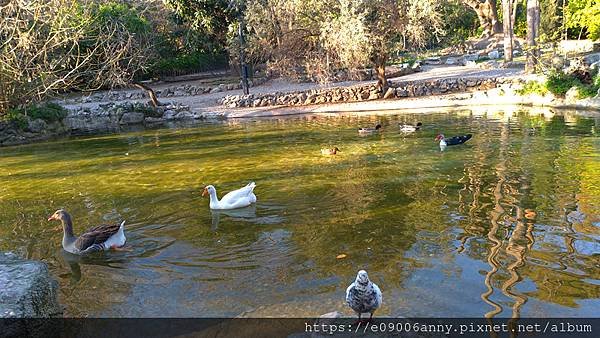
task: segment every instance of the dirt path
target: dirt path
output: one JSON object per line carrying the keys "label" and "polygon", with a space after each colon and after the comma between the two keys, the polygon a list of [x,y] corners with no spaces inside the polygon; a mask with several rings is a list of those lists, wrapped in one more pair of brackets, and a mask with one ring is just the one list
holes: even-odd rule
{"label": "dirt path", "polygon": [[[162,102],[172,102],[190,106],[191,110],[204,113],[208,112],[224,114],[230,117],[276,115],[283,113],[279,110],[296,111],[313,110],[302,107],[297,108],[281,107],[241,108],[231,109],[218,104],[219,100],[228,95],[241,95],[243,90],[231,90],[221,92],[195,95],[160,98]],[[513,77],[524,76],[523,70],[510,68],[506,69],[482,69],[476,66],[424,66],[421,72],[390,79],[388,80],[400,82],[432,80],[461,77],[466,78]],[[250,89],[250,94],[262,94],[276,92],[291,92],[327,88],[370,84],[376,81],[350,81],[326,84],[306,83],[294,83],[280,79],[276,79]],[[170,86],[197,85],[200,81],[174,82],[156,84],[151,86],[154,90],[163,89]],[[75,103],[63,101],[63,105],[68,108],[73,108],[77,106],[95,107],[106,102]],[[363,108],[367,105],[373,106],[379,103],[371,101],[351,104],[340,104],[335,106],[346,107],[354,107]],[[404,106],[415,100],[427,100],[427,98],[415,99],[392,100],[405,102],[400,106]],[[127,100],[122,102],[146,101],[144,100]],[[133,89],[123,89],[124,92],[133,92]],[[332,109],[332,105],[323,105],[329,109]]]}

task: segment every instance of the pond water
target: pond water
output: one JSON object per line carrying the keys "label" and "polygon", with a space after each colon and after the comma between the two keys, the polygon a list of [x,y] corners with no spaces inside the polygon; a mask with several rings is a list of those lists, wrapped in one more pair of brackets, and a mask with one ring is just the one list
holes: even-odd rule
{"label": "pond water", "polygon": [[[0,148],[0,250],[11,250],[47,262],[60,284],[60,297],[68,316],[112,317],[117,316],[205,317],[234,316],[315,316],[335,310],[351,315],[344,301],[345,290],[360,268],[366,269],[385,294],[379,316],[509,317],[514,316],[598,316],[600,299],[600,118],[572,114],[458,110],[420,114],[345,116],[303,116],[281,119],[243,120],[97,136],[78,137],[25,146]],[[125,220],[129,251],[79,258],[63,252],[58,224],[45,221],[59,207],[72,213],[76,234],[95,224]],[[255,207],[229,212],[211,212],[201,193],[204,185],[215,184],[219,196],[255,180],[258,202]],[[449,135],[474,133],[469,143],[441,152],[433,139],[439,131]],[[398,122],[423,122],[424,129],[408,136],[399,132]],[[383,132],[367,137],[358,136],[356,127],[383,124]],[[342,150],[337,156],[322,156],[319,149],[333,144]]]}

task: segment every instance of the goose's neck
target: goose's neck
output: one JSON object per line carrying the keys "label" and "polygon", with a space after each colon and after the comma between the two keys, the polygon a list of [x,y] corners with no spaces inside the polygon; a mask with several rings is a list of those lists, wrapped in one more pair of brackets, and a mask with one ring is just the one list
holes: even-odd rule
{"label": "goose's neck", "polygon": [[66,214],[65,214],[63,219],[61,219],[61,220],[63,227],[63,238],[62,242],[63,246],[66,246],[74,242],[76,239],[73,232],[73,227],[70,215]]}
{"label": "goose's neck", "polygon": [[216,189],[209,191],[210,204],[218,204],[219,202],[219,200],[216,193]]}

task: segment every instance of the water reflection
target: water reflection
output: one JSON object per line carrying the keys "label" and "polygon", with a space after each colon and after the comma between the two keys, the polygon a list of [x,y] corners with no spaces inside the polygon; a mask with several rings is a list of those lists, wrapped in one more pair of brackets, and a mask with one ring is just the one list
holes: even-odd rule
{"label": "water reflection", "polygon": [[[491,111],[487,108],[418,115],[320,116],[254,121],[242,120],[66,140],[0,150],[0,250],[16,250],[26,256],[46,260],[61,284],[61,298],[69,315],[108,316],[278,316],[314,316],[333,311],[348,311],[343,304],[344,290],[360,268],[365,268],[386,294],[382,315],[507,317],[536,316],[593,316],[600,305],[600,285],[597,258],[600,235],[600,144],[597,134],[600,119],[545,111]],[[127,221],[128,253],[112,253],[84,259],[59,255],[61,233],[50,229],[45,218],[59,207],[67,207],[77,218],[77,230],[118,215]],[[211,183],[226,191],[238,188],[250,178],[257,181],[258,204],[243,210],[211,211],[199,194],[203,185]],[[433,139],[440,132],[456,135],[471,132],[475,135],[465,146],[441,153]],[[423,130],[408,137],[397,130],[398,122],[418,120],[424,124]],[[384,127],[380,134],[361,138],[356,129],[379,121]],[[337,156],[322,157],[319,149],[331,144],[341,146],[342,152]]]}
{"label": "water reflection", "polygon": [[210,210],[212,218],[212,225],[211,230],[216,231],[218,227],[221,217],[224,216],[229,217],[232,221],[253,222],[256,218],[256,205],[250,205],[248,207],[230,210]]}

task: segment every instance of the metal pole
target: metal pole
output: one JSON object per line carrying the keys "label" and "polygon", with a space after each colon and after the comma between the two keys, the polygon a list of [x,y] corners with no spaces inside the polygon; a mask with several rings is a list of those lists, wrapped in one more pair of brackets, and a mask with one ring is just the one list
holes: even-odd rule
{"label": "metal pole", "polygon": [[247,66],[245,62],[244,39],[243,30],[243,16],[240,10],[239,17],[239,31],[238,29],[240,44],[240,62],[241,66],[242,86],[243,91],[245,95],[249,95],[248,76],[248,70]]}

